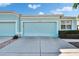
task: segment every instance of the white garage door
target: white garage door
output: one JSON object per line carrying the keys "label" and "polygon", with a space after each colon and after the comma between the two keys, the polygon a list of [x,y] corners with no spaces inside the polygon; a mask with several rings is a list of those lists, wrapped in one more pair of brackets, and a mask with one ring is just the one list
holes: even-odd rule
{"label": "white garage door", "polygon": [[47,22],[49,23],[45,22],[41,23],[37,22],[32,23],[34,22],[27,23],[29,22],[24,22],[23,25],[23,36],[48,36],[57,37],[57,23],[55,22]]}
{"label": "white garage door", "polygon": [[12,36],[16,34],[16,22],[0,22],[0,36]]}

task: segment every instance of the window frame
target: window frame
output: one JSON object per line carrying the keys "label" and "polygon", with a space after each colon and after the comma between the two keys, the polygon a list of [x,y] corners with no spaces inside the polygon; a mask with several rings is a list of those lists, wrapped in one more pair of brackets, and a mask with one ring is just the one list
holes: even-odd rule
{"label": "window frame", "polygon": [[[71,30],[72,28],[72,20],[65,20],[61,20],[61,30]],[[65,27],[63,29],[62,26],[65,25]],[[69,21],[71,23],[68,24],[67,22]],[[68,26],[71,26],[71,28],[68,28]],[[62,24],[62,22],[63,22],[63,23]]]}

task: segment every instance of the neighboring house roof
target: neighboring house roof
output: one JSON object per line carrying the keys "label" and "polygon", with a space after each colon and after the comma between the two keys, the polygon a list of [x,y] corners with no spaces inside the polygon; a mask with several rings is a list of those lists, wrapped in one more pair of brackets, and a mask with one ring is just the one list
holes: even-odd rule
{"label": "neighboring house roof", "polygon": [[15,13],[17,12],[11,11],[0,11],[0,13]]}
{"label": "neighboring house roof", "polygon": [[64,16],[59,19],[76,19],[76,17],[72,16],[74,17],[70,16]]}

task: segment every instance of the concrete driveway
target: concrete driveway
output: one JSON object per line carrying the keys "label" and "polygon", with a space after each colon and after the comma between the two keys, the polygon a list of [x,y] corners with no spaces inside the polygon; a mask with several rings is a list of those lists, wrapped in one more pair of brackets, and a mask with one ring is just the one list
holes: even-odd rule
{"label": "concrete driveway", "polygon": [[65,41],[58,38],[42,37],[27,37],[25,38],[20,38],[16,40],[16,41],[1,49],[0,50],[0,55],[3,56],[56,56],[60,54],[60,53],[59,49],[62,48],[77,48],[75,47],[74,46],[70,44]]}
{"label": "concrete driveway", "polygon": [[0,37],[0,43],[4,42],[8,40],[12,39],[12,37]]}

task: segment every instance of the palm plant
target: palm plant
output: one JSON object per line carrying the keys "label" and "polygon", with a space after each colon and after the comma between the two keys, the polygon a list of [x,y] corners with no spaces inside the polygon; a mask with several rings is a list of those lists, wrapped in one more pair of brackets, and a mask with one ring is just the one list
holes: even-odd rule
{"label": "palm plant", "polygon": [[79,5],[79,3],[74,3],[73,5],[73,9],[77,9]]}
{"label": "palm plant", "polygon": [[[72,7],[74,8],[72,9],[77,9],[79,5],[79,3],[74,3]],[[77,25],[77,29],[79,30],[79,27],[78,29],[79,25]]]}

